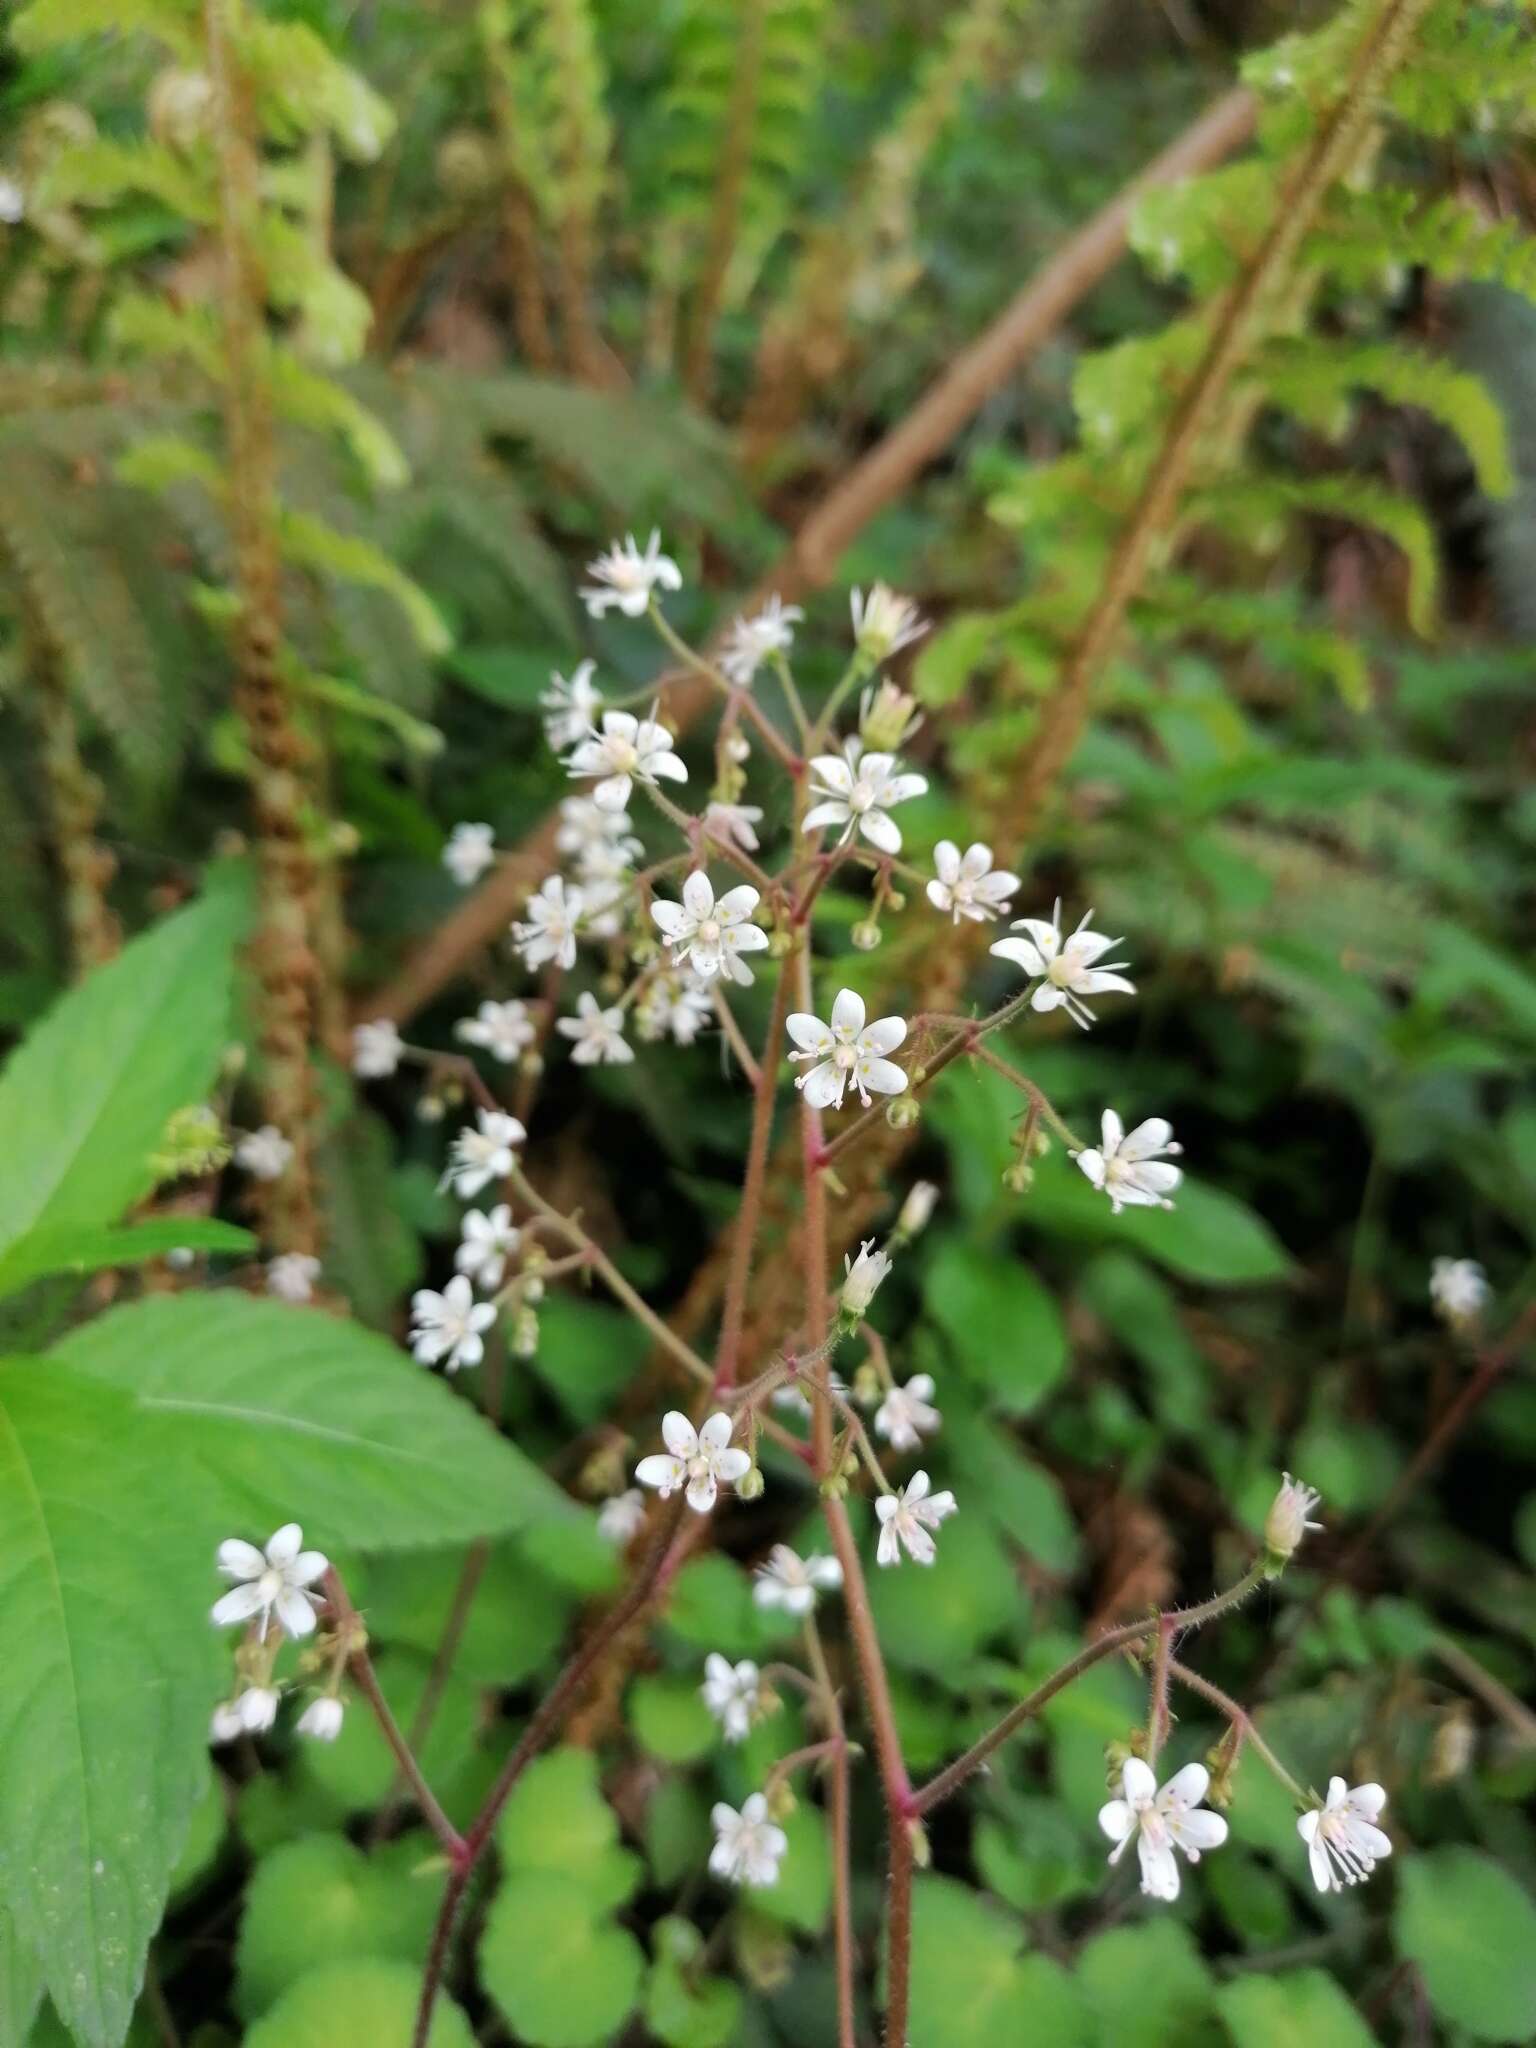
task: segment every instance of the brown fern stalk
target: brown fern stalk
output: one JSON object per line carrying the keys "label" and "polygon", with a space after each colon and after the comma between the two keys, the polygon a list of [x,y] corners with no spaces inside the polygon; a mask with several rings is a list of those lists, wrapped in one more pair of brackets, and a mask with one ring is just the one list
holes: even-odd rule
{"label": "brown fern stalk", "polygon": [[735,248],[753,150],[761,95],[768,0],[744,0],[739,16],[737,59],[699,282],[690,313],[682,379],[690,398],[703,407],[710,395],[715,330],[731,259]]}
{"label": "brown fern stalk", "polygon": [[318,1107],[310,1054],[319,977],[310,937],[316,876],[307,840],[309,747],[294,717],[280,669],[282,614],[276,463],[270,397],[263,368],[265,288],[255,246],[260,198],[254,105],[240,54],[242,0],[204,0],[209,72],[215,95],[224,362],[223,392],[229,498],[238,600],[235,701],[253,763],[253,811],[259,882],[259,913],[251,954],[257,986],[263,1111],[295,1147],[288,1173],[263,1189],[265,1235],[277,1249],[314,1254],[319,1240],[313,1157]]}
{"label": "brown fern stalk", "polygon": [[73,708],[59,665],[42,635],[32,631],[29,640],[30,701],[38,731],[42,783],[48,818],[50,847],[63,883],[63,915],[72,972],[77,979],[116,956],[120,934],[105,895],[116,869],[115,859],[96,839],[103,789],[82,760]]}
{"label": "brown fern stalk", "polygon": [[603,344],[592,312],[591,285],[595,262],[595,220],[608,138],[601,108],[587,0],[545,0],[548,43],[554,59],[559,99],[558,171],[567,200],[560,215],[556,255],[556,273],[563,332],[570,365],[581,380],[601,387],[623,382],[622,368]]}

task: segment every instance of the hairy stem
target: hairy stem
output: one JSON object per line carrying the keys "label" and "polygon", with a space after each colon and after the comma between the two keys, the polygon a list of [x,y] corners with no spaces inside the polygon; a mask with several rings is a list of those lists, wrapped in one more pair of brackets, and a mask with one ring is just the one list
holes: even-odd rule
{"label": "hairy stem", "polygon": [[756,1083],[746,1167],[732,1242],[713,1380],[716,1393],[728,1390],[735,1383],[753,1254],[758,1233],[765,1174],[775,1106],[783,1032],[795,970],[794,954],[786,954],[780,965]]}
{"label": "hairy stem", "polygon": [[1281,1762],[1260,1734],[1247,1710],[1214,1684],[1177,1660],[1172,1658],[1167,1667],[1174,1679],[1216,1707],[1276,1778],[1301,1805],[1312,1804],[1305,1790]]}

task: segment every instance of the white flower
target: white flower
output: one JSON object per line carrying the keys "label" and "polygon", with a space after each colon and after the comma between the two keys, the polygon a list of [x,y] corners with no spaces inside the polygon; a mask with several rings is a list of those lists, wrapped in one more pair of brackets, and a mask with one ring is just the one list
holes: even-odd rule
{"label": "white flower", "polygon": [[702,829],[707,836],[723,844],[733,844],[747,853],[757,852],[760,842],[756,828],[762,821],[764,814],[760,806],[713,800],[707,806],[703,816]]}
{"label": "white flower", "polygon": [[1147,1119],[1126,1134],[1117,1112],[1106,1108],[1101,1117],[1101,1148],[1089,1148],[1076,1155],[1076,1162],[1095,1187],[1108,1194],[1115,1214],[1124,1206],[1173,1206],[1168,1197],[1182,1180],[1182,1170],[1165,1160],[1182,1152],[1182,1147],[1172,1141],[1171,1125],[1163,1118]]}
{"label": "white flower", "polygon": [[577,929],[586,902],[580,889],[569,888],[560,874],[549,876],[527,901],[525,921],[513,921],[510,934],[525,965],[532,972],[551,960],[564,970],[575,965]]}
{"label": "white flower", "polygon": [[660,552],[660,532],[653,530],[643,555],[632,534],[588,564],[588,573],[595,581],[580,592],[589,615],[597,619],[615,607],[627,617],[641,617],[648,609],[655,589],[675,591],[681,587],[681,573],[675,561]]}
{"label": "white flower", "polygon": [[690,1046],[713,1014],[708,986],[691,974],[660,974],[646,985],[635,1006],[636,1029],[641,1038],[651,1043],[668,1036],[682,1046]]}
{"label": "white flower", "polygon": [[749,985],[754,978],[741,955],[769,947],[769,935],[749,920],[759,900],[759,892],[749,884],[736,885],[717,900],[707,874],[696,869],[685,878],[682,904],[661,900],[653,901],[650,914],[671,947],[675,964],[688,966],[704,981],[723,974],[740,985]]}
{"label": "white flower", "polygon": [[930,1532],[958,1507],[951,1490],[929,1495],[930,1480],[926,1471],[918,1470],[898,1493],[878,1496],[874,1505],[881,1526],[877,1547],[877,1562],[882,1566],[898,1565],[903,1545],[914,1561],[929,1566],[935,1561],[936,1547]]}
{"label": "white flower", "polygon": [[527,1134],[520,1120],[506,1113],[482,1108],[477,1111],[479,1129],[461,1128],[451,1147],[449,1164],[442,1181],[464,1200],[474,1198],[493,1180],[503,1179],[512,1172],[515,1147],[523,1142]]}
{"label": "white flower", "polygon": [[575,1064],[625,1064],[634,1060],[634,1052],[623,1036],[624,1012],[618,1005],[603,1009],[591,993],[584,991],[579,995],[577,1016],[558,1019],[557,1030],[573,1042],[571,1058]]}
{"label": "white flower", "polygon": [[1082,998],[1111,991],[1135,993],[1135,986],[1119,971],[1129,963],[1112,961],[1096,967],[1104,954],[1123,942],[1087,930],[1094,911],[1089,910],[1074,933],[1064,938],[1061,929],[1061,899],[1056,900],[1052,920],[1016,919],[1010,929],[1029,933],[1026,939],[1006,938],[991,945],[990,953],[1017,963],[1031,977],[1044,977],[1031,996],[1030,1007],[1040,1013],[1063,1007],[1080,1028],[1088,1028],[1096,1020]]}
{"label": "white flower", "polygon": [[784,1831],[769,1820],[766,1797],[756,1792],[746,1799],[739,1813],[724,1802],[716,1803],[710,1815],[717,1839],[709,1857],[710,1872],[731,1883],[754,1888],[768,1888],[777,1883],[780,1865],[789,1845]]}
{"label": "white flower", "polygon": [[209,1738],[210,1743],[221,1745],[235,1741],[246,1731],[238,1700],[230,1700],[218,1704],[213,1711],[210,1721]]}
{"label": "white flower", "polygon": [[810,833],[832,824],[841,827],[844,840],[856,830],[881,851],[893,855],[901,850],[901,832],[889,814],[891,807],[927,792],[928,784],[923,776],[901,770],[894,754],[864,751],[862,740],[854,736],[845,741],[842,754],[817,756],[811,760],[811,794],[820,799],[805,816],[802,829]]}
{"label": "white flower", "polygon": [[253,1686],[246,1689],[234,1703],[234,1709],[239,1718],[242,1730],[252,1733],[266,1732],[274,1725],[281,1700],[280,1692],[272,1686]]}
{"label": "white flower", "polygon": [[1319,1892],[1338,1891],[1366,1880],[1378,1862],[1392,1855],[1392,1841],[1377,1824],[1387,1799],[1382,1785],[1367,1782],[1349,1790],[1342,1776],[1331,1777],[1325,1806],[1304,1813],[1297,1820],[1298,1833],[1307,1845],[1312,1876]]}
{"label": "white flower", "polygon": [[17,225],[24,219],[26,202],[23,189],[15,179],[0,172],[0,224]]}
{"label": "white flower", "polygon": [[580,662],[569,678],[552,670],[549,689],[539,696],[544,712],[544,731],[549,745],[557,751],[573,745],[592,730],[603,703],[602,693],[592,681],[595,664],[589,659]]}
{"label": "white flower", "polygon": [[757,1605],[767,1610],[781,1610],[797,1618],[808,1616],[817,1604],[819,1592],[839,1590],[843,1583],[842,1567],[835,1555],[813,1554],[803,1559],[790,1547],[781,1543],[773,1546],[766,1562],[758,1567],[755,1575],[754,1596]]}
{"label": "white flower", "polygon": [[906,1037],[906,1021],[892,1015],[865,1025],[865,1003],[856,992],[844,988],[835,999],[829,1025],[806,1013],[791,1013],[785,1027],[799,1049],[789,1054],[790,1061],[811,1060],[819,1062],[795,1080],[807,1103],[816,1108],[840,1107],[850,1081],[867,1108],[872,1093],[897,1095],[907,1089],[907,1074],[884,1055],[898,1047]]}
{"label": "white flower", "polygon": [[1442,1318],[1453,1325],[1469,1322],[1479,1316],[1489,1300],[1491,1291],[1483,1267],[1478,1261],[1468,1258],[1437,1257],[1432,1264],[1429,1291],[1433,1305]]}
{"label": "white flower", "polygon": [[486,823],[461,823],[455,825],[442,853],[443,864],[458,885],[467,888],[477,881],[494,863],[496,858],[493,827]]}
{"label": "white flower", "polygon": [[701,1688],[702,1697],[709,1712],[721,1725],[727,1743],[738,1743],[746,1738],[760,1707],[761,1693],[759,1667],[752,1660],[743,1660],[733,1666],[722,1654],[712,1652],[705,1659],[705,1681]]}
{"label": "white flower", "polygon": [[340,1699],[329,1695],[322,1695],[315,1698],[301,1715],[296,1725],[299,1733],[312,1739],[328,1743],[335,1741],[342,1730],[344,1718],[343,1704]]}
{"label": "white flower", "polygon": [[788,652],[793,643],[793,627],[803,619],[803,611],[797,606],[786,606],[775,593],[768,598],[761,612],[749,617],[739,617],[730,628],[718,666],[730,682],[742,687],[750,685],[757,670],[771,654]]}
{"label": "white flower", "polygon": [[617,1547],[626,1547],[643,1525],[645,1509],[644,1493],[636,1488],[631,1488],[605,1500],[598,1512],[597,1527],[599,1534]]}
{"label": "white flower", "polygon": [[512,1224],[510,1206],[499,1203],[486,1214],[474,1208],[464,1213],[461,1224],[462,1237],[455,1254],[455,1267],[487,1291],[495,1290],[502,1281],[507,1258],[519,1247],[521,1232]]}
{"label": "white flower", "polygon": [[557,851],[576,857],[585,872],[602,879],[617,879],[643,851],[642,841],[634,835],[632,821],[626,810],[608,810],[596,804],[590,797],[574,796],[563,799],[559,807],[560,822],[556,836]]}
{"label": "white flower", "polygon": [[235,1162],[255,1178],[264,1181],[274,1181],[282,1177],[292,1160],[295,1148],[275,1125],[266,1124],[242,1137],[235,1149]]}
{"label": "white flower", "polygon": [[1322,1529],[1322,1523],[1309,1519],[1322,1497],[1315,1489],[1293,1478],[1287,1471],[1266,1517],[1264,1532],[1265,1549],[1276,1559],[1288,1560],[1299,1546],[1306,1532]]}
{"label": "white flower", "polygon": [[427,1366],[443,1361],[450,1375],[461,1367],[479,1365],[485,1352],[482,1333],[495,1323],[498,1311],[492,1302],[476,1303],[470,1279],[459,1273],[449,1280],[441,1293],[427,1289],[417,1290],[412,1297],[411,1349],[417,1361]]}
{"label": "white flower", "polygon": [[1122,1767],[1122,1797],[1108,1802],[1099,1811],[1100,1828],[1117,1844],[1107,1860],[1116,1865],[1132,1838],[1136,1838],[1144,1894],[1168,1902],[1179,1895],[1180,1875],[1174,1851],[1177,1847],[1195,1864],[1204,1852],[1224,1844],[1229,1830],[1225,1818],[1201,1806],[1209,1784],[1209,1771],[1199,1763],[1186,1764],[1159,1790],[1153,1771],[1143,1759],[1130,1756]]}
{"label": "white flower", "polygon": [[696,1513],[708,1513],[715,1505],[719,1485],[734,1485],[752,1466],[747,1451],[731,1447],[732,1420],[723,1410],[712,1414],[698,1431],[681,1411],[669,1411],[662,1419],[662,1434],[668,1452],[646,1456],[637,1464],[635,1476],[642,1485],[656,1489],[664,1500],[685,1484],[687,1503]]}
{"label": "white flower", "polygon": [[321,1269],[321,1263],[318,1258],[303,1253],[285,1253],[273,1258],[266,1267],[266,1286],[268,1294],[294,1305],[311,1302]]}
{"label": "white flower", "polygon": [[862,1240],[857,1259],[845,1254],[845,1278],[839,1300],[840,1312],[856,1321],[864,1316],[893,1262],[888,1252],[882,1248],[871,1252],[874,1239]]}
{"label": "white flower", "polygon": [[979,841],[969,846],[963,856],[955,842],[943,839],[936,845],[934,858],[937,878],[926,884],[927,899],[937,908],[950,913],[955,924],[963,917],[979,922],[987,922],[1011,909],[1008,899],[1021,884],[1018,876],[1008,871],[993,869],[991,848]]}
{"label": "white flower", "polygon": [[374,1079],[391,1076],[396,1070],[406,1048],[394,1022],[387,1018],[357,1025],[353,1030],[352,1069],[359,1078]]}
{"label": "white flower", "polygon": [[884,582],[876,582],[865,599],[857,587],[851,593],[850,608],[855,641],[860,651],[873,661],[885,660],[928,630],[912,600],[892,591]]}
{"label": "white flower", "polygon": [[265,1640],[274,1611],[283,1630],[294,1639],[311,1633],[315,1626],[315,1607],[320,1597],[306,1590],[326,1573],[329,1561],[320,1552],[303,1550],[301,1525],[289,1522],[274,1533],[263,1550],[238,1538],[221,1542],[217,1554],[217,1569],[236,1584],[213,1607],[210,1618],[216,1627],[260,1617],[260,1635]]}
{"label": "white flower", "polygon": [[475,1017],[460,1019],[455,1026],[455,1034],[461,1041],[485,1049],[501,1063],[514,1063],[536,1039],[537,1032],[526,1004],[521,999],[502,1001],[483,1000]]}
{"label": "white flower", "polygon": [[874,1417],[874,1428],[898,1453],[919,1449],[922,1436],[935,1433],[941,1426],[941,1413],[930,1403],[936,1385],[931,1375],[920,1373],[910,1377],[904,1387],[889,1389]]}
{"label": "white flower", "polygon": [[635,780],[654,786],[659,777],[683,783],[687,778],[687,769],[674,750],[674,736],[656,717],[654,705],[651,715],[641,721],[628,711],[610,710],[602,714],[601,728],[576,743],[564,764],[571,775],[598,777],[590,798],[601,808],[620,812],[627,808]]}
{"label": "white flower", "polygon": [[920,1234],[930,1220],[939,1195],[939,1188],[932,1182],[921,1180],[911,1186],[900,1210],[893,1235],[908,1239]]}

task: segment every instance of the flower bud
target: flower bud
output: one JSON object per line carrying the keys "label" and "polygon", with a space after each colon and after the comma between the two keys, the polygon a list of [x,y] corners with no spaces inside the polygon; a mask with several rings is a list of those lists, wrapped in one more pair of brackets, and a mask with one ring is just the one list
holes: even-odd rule
{"label": "flower bud", "polygon": [[907,1831],[914,1864],[918,1870],[927,1870],[931,1864],[931,1848],[926,1828],[920,1819],[912,1818],[907,1821]]}
{"label": "flower bud", "polygon": [[1034,1184],[1034,1173],[1032,1168],[1022,1160],[1015,1160],[1003,1171],[1002,1184],[1009,1192],[1019,1195],[1027,1194]]}
{"label": "flower bud", "polygon": [[237,1740],[245,1731],[245,1724],[238,1705],[235,1701],[225,1701],[216,1706],[211,1717],[209,1739],[212,1744],[226,1744]]}
{"label": "flower bud", "polygon": [[878,922],[872,918],[863,920],[854,925],[850,934],[853,945],[859,950],[869,952],[875,950],[881,943],[882,934]]}
{"label": "flower bud", "polygon": [[524,1302],[531,1306],[536,1305],[543,1300],[545,1292],[545,1283],[538,1274],[529,1274],[522,1283],[522,1293]]}
{"label": "flower bud", "polygon": [[769,1815],[776,1822],[781,1823],[795,1812],[799,1802],[787,1778],[781,1776],[772,1782],[768,1790],[767,1799]]}
{"label": "flower bud", "polygon": [[1275,1576],[1281,1571],[1299,1546],[1306,1531],[1321,1529],[1322,1523],[1308,1519],[1322,1498],[1317,1491],[1284,1473],[1282,1484],[1269,1510],[1264,1527],[1264,1538],[1267,1566]]}
{"label": "flower bud", "polygon": [[329,1743],[335,1741],[343,1726],[344,1712],[342,1700],[325,1694],[313,1700],[300,1717],[297,1726],[299,1733],[315,1740]]}
{"label": "flower bud", "polygon": [[426,1093],[419,1098],[416,1107],[417,1120],[430,1124],[442,1121],[446,1113],[446,1106],[441,1096],[434,1093]]}
{"label": "flower bud", "polygon": [[925,1180],[918,1180],[909,1190],[898,1216],[895,1234],[907,1241],[922,1233],[931,1218],[939,1193],[938,1185]]}
{"label": "flower bud", "polygon": [[763,1494],[765,1483],[761,1470],[754,1463],[735,1484],[734,1491],[739,1499],[749,1501],[759,1498]]}
{"label": "flower bud", "polygon": [[1477,1741],[1475,1724],[1465,1706],[1458,1702],[1439,1723],[1432,1740],[1425,1772],[1426,1782],[1437,1785],[1451,1782],[1465,1774],[1474,1760]]}
{"label": "flower bud", "polygon": [[863,1318],[892,1263],[888,1252],[883,1249],[871,1250],[874,1239],[862,1241],[857,1259],[845,1257],[845,1279],[839,1299],[839,1310],[844,1319],[855,1322]]}
{"label": "flower bud", "polygon": [[888,680],[882,680],[878,685],[865,690],[861,696],[859,733],[867,748],[875,752],[896,753],[921,727],[923,719],[917,708],[916,699]]}
{"label": "flower bud", "polygon": [[751,753],[750,741],[741,733],[733,733],[726,742],[725,750],[729,760],[738,765],[743,765],[750,759]]}
{"label": "flower bud", "polygon": [[867,1408],[873,1406],[881,1400],[883,1391],[878,1372],[871,1362],[866,1361],[860,1365],[855,1373],[851,1389],[852,1398],[858,1406]]}
{"label": "flower bud", "polygon": [[907,1130],[916,1126],[921,1117],[921,1105],[910,1093],[905,1092],[891,1098],[887,1104],[885,1115],[889,1127],[896,1130]]}
{"label": "flower bud", "polygon": [[524,1304],[513,1317],[510,1338],[510,1348],[513,1356],[522,1359],[530,1359],[536,1355],[539,1342],[539,1321],[536,1310]]}
{"label": "flower bud", "polygon": [[275,1721],[280,1701],[280,1693],[273,1686],[253,1686],[247,1688],[235,1703],[235,1709],[239,1716],[242,1728],[250,1732],[263,1732],[271,1728]]}

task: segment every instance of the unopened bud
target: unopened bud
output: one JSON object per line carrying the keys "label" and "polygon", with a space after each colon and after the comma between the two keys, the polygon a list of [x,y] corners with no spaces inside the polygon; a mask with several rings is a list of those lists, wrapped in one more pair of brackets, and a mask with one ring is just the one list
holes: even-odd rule
{"label": "unopened bud", "polygon": [[869,952],[877,949],[881,942],[882,934],[878,922],[873,919],[866,919],[854,924],[850,934],[853,945],[859,950]]}
{"label": "unopened bud", "polygon": [[1476,1748],[1476,1730],[1471,1715],[1459,1702],[1441,1721],[1433,1737],[1425,1774],[1427,1782],[1438,1785],[1450,1782],[1464,1775],[1474,1760]]}
{"label": "unopened bud", "polygon": [[861,1407],[870,1407],[880,1401],[883,1391],[878,1372],[871,1362],[866,1361],[859,1366],[854,1375],[851,1391],[853,1400]]}
{"label": "unopened bud", "polygon": [[1266,1518],[1264,1532],[1267,1571],[1274,1577],[1281,1572],[1301,1543],[1306,1531],[1321,1529],[1322,1523],[1308,1519],[1322,1498],[1317,1491],[1284,1473],[1282,1486],[1277,1493]]}
{"label": "unopened bud", "polygon": [[895,1234],[908,1241],[921,1233],[931,1218],[939,1193],[938,1185],[921,1179],[910,1188],[898,1216]]}
{"label": "unopened bud", "polygon": [[750,758],[751,754],[750,744],[745,736],[739,733],[733,733],[726,741],[725,750],[728,758],[737,765],[745,764]]}
{"label": "unopened bud", "polygon": [[907,1130],[916,1126],[921,1117],[921,1105],[910,1093],[903,1093],[891,1098],[886,1107],[885,1116],[889,1127],[896,1130]]}
{"label": "unopened bud", "polygon": [[442,1098],[434,1093],[426,1093],[419,1098],[416,1107],[416,1117],[424,1123],[436,1123],[442,1121],[446,1112],[446,1106]]}
{"label": "unopened bud", "polygon": [[510,1348],[513,1356],[522,1359],[529,1359],[536,1355],[539,1342],[539,1320],[535,1310],[526,1305],[519,1309],[513,1319],[510,1340]]}
{"label": "unopened bud", "polygon": [[521,1288],[522,1296],[525,1303],[532,1306],[542,1302],[545,1292],[545,1284],[542,1278],[536,1274],[530,1274],[523,1280]]}
{"label": "unopened bud", "polygon": [[914,1864],[920,1870],[927,1870],[931,1864],[931,1848],[925,1826],[920,1819],[912,1818],[907,1821],[907,1831]]}
{"label": "unopened bud", "polygon": [[1010,1192],[1019,1195],[1027,1194],[1034,1184],[1034,1170],[1022,1160],[1015,1160],[1004,1171],[1002,1177],[1003,1186]]}
{"label": "unopened bud", "polygon": [[775,1822],[782,1822],[795,1812],[799,1802],[786,1776],[781,1776],[771,1782],[767,1794],[767,1803],[770,1816]]}
{"label": "unopened bud", "polygon": [[898,751],[921,727],[923,720],[915,698],[887,679],[863,691],[861,695],[859,733],[866,747],[874,752],[891,753]]}
{"label": "unopened bud", "polygon": [[869,1239],[862,1242],[857,1258],[845,1257],[845,1279],[839,1299],[840,1314],[847,1320],[857,1322],[863,1318],[892,1263],[889,1253],[884,1249],[871,1250],[875,1240]]}
{"label": "unopened bud", "polygon": [[765,1483],[763,1475],[759,1467],[752,1465],[735,1484],[735,1492],[739,1499],[750,1501],[758,1498],[763,1494]]}

